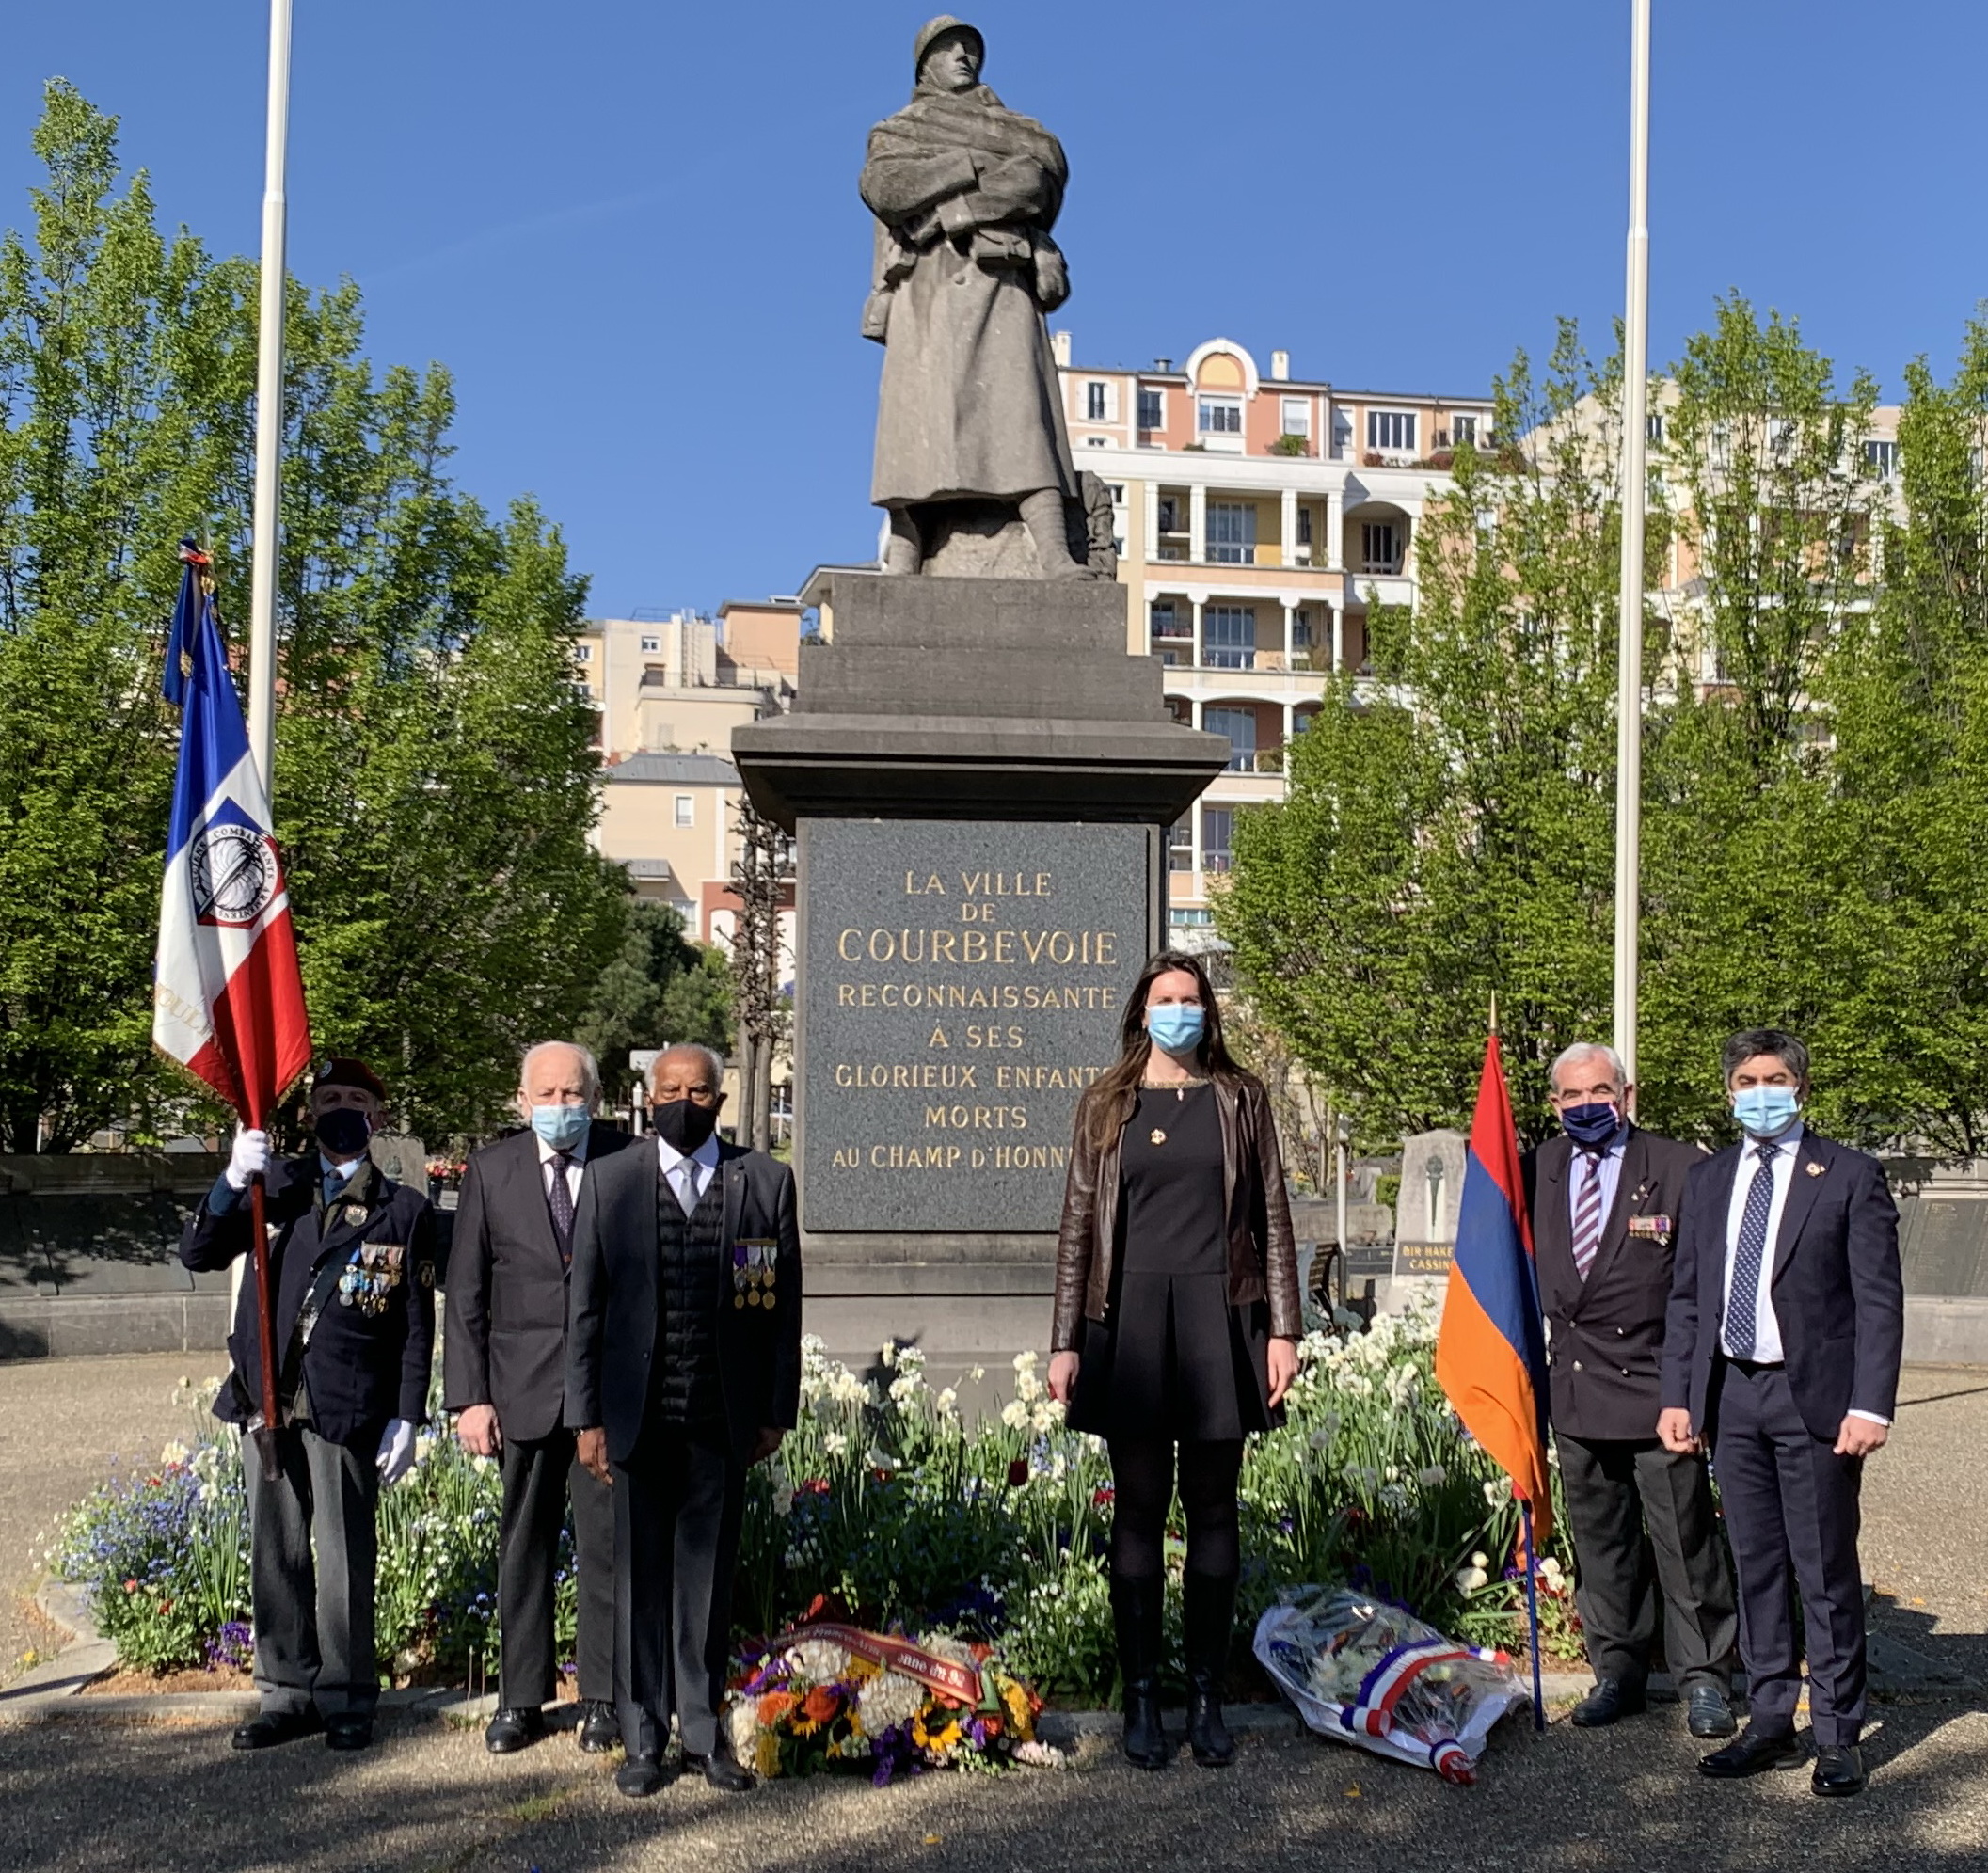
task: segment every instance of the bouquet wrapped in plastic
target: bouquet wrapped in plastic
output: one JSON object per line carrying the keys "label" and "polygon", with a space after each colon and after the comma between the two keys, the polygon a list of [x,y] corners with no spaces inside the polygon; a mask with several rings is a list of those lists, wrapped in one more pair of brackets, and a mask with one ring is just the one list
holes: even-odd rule
{"label": "bouquet wrapped in plastic", "polygon": [[1416,1766],[1432,1768],[1453,1784],[1474,1783],[1476,1763],[1497,1721],[1528,1697],[1505,1655],[1460,1645],[1398,1608],[1338,1588],[1299,1588],[1294,1597],[1266,1611],[1258,1624],[1252,1647],[1259,1661],[1313,1730]]}

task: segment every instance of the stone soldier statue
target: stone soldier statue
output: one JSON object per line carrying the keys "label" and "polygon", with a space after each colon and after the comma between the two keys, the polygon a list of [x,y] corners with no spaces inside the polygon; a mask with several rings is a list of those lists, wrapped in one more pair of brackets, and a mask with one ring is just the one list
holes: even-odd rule
{"label": "stone soldier statue", "polygon": [[1069,175],[1061,146],[1041,124],[1010,111],[978,80],[985,55],[981,33],[951,16],[939,16],[921,28],[914,42],[915,87],[911,103],[871,130],[859,189],[878,221],[875,277],[864,318],[864,334],[885,344],[871,498],[890,515],[886,570],[917,573],[951,521],[1019,515],[1033,547],[1037,575],[1058,579],[1091,576],[1071,547],[1069,503],[1081,501],[1044,316],[1069,296],[1064,259],[1050,235]]}

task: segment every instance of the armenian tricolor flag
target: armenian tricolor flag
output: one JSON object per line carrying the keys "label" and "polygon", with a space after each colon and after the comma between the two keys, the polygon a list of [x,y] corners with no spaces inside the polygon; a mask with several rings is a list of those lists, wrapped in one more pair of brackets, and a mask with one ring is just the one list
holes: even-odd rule
{"label": "armenian tricolor flag", "polygon": [[1520,1178],[1519,1153],[1494,1020],[1487,1043],[1461,1195],[1455,1251],[1435,1357],[1437,1379],[1468,1430],[1510,1477],[1517,1497],[1530,1508],[1536,1540],[1548,1539],[1552,1524],[1546,1441],[1547,1386],[1544,1334],[1535,1267]]}

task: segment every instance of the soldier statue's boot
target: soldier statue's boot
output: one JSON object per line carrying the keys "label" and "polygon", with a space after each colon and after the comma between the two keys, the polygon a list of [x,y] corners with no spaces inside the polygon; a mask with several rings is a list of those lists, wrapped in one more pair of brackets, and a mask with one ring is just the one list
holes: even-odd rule
{"label": "soldier statue's boot", "polygon": [[1171,1754],[1160,1718],[1160,1668],[1163,1646],[1164,1581],[1160,1579],[1128,1579],[1113,1576],[1110,1591],[1123,1693],[1124,1730],[1123,1748],[1126,1757],[1141,1769],[1157,1770],[1165,1768]]}
{"label": "soldier statue's boot", "polygon": [[889,531],[883,553],[883,571],[893,575],[915,575],[921,571],[924,558],[923,537],[917,519],[909,510],[901,507],[893,507],[887,510]]}
{"label": "soldier statue's boot", "polygon": [[1224,1767],[1234,1761],[1234,1744],[1223,1720],[1222,1700],[1232,1638],[1237,1586],[1235,1575],[1205,1575],[1188,1571],[1183,1581],[1184,1650],[1188,1680],[1188,1738],[1194,1761],[1201,1767]]}
{"label": "soldier statue's boot", "polygon": [[1053,579],[1089,579],[1089,568],[1072,554],[1065,498],[1058,489],[1044,489],[1026,496],[1019,504],[1020,515],[1034,545],[1042,577]]}

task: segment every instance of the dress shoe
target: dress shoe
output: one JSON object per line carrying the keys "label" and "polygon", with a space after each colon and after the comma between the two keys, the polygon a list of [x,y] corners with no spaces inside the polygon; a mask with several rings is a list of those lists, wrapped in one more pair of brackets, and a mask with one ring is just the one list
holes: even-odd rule
{"label": "dress shoe", "polygon": [[334,1751],[354,1752],[369,1748],[374,1739],[374,1719],[370,1715],[347,1713],[327,1718],[326,1726],[327,1746]]}
{"label": "dress shoe", "polygon": [[1806,1748],[1793,1734],[1766,1736],[1751,1725],[1731,1743],[1699,1759],[1699,1773],[1712,1779],[1738,1779],[1770,1770],[1798,1769],[1806,1759]]}
{"label": "dress shoe", "polygon": [[1612,1678],[1599,1678],[1593,1689],[1573,1709],[1569,1719],[1576,1727],[1605,1727],[1627,1716],[1643,1714],[1646,1707],[1646,1694],[1645,1686]]}
{"label": "dress shoe", "polygon": [[1820,1745],[1810,1786],[1815,1794],[1827,1797],[1851,1796],[1862,1790],[1866,1782],[1866,1775],[1858,1745]]}
{"label": "dress shoe", "polygon": [[545,1728],[541,1708],[534,1706],[516,1706],[499,1708],[485,1728],[485,1738],[487,1751],[492,1754],[511,1754],[524,1749],[543,1737]]}
{"label": "dress shoe", "polygon": [[631,1798],[645,1798],[657,1794],[663,1786],[663,1776],[660,1759],[654,1754],[636,1754],[628,1756],[615,1773],[615,1786],[622,1795]]}
{"label": "dress shoe", "polygon": [[584,1702],[582,1718],[577,1730],[578,1747],[585,1754],[604,1754],[619,1744],[622,1738],[621,1725],[612,1706],[603,1701],[590,1700]]}
{"label": "dress shoe", "polygon": [[281,1745],[320,1732],[325,1724],[313,1706],[298,1711],[266,1711],[236,1728],[230,1739],[235,1751],[255,1751]]}
{"label": "dress shoe", "polygon": [[1156,1771],[1168,1766],[1171,1753],[1160,1719],[1159,1676],[1163,1637],[1164,1583],[1159,1578],[1113,1578],[1109,1586],[1122,1686],[1123,1712],[1123,1753],[1137,1767]]}
{"label": "dress shoe", "polygon": [[1698,1685],[1691,1689],[1688,1697],[1688,1729],[1693,1737],[1703,1739],[1734,1736],[1738,1726],[1727,1695],[1714,1685]]}
{"label": "dress shoe", "polygon": [[684,1759],[687,1768],[701,1772],[708,1785],[716,1789],[729,1793],[743,1793],[754,1786],[754,1776],[727,1752],[719,1751],[708,1755],[698,1755],[686,1752]]}

